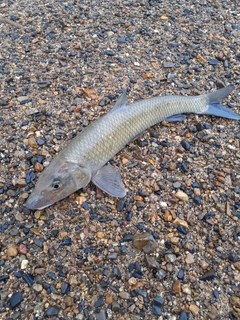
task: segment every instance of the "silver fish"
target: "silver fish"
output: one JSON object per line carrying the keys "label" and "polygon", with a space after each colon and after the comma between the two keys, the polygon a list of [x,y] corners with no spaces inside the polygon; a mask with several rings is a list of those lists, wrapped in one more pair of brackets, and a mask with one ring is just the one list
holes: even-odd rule
{"label": "silver fish", "polygon": [[36,184],[35,188],[26,202],[26,206],[30,209],[43,209],[66,197],[81,188],[85,187],[91,181],[98,187],[110,195],[117,197],[124,197],[126,193],[125,189],[118,172],[110,165],[103,166],[129,142],[138,136],[148,128],[163,120],[172,121],[180,121],[184,119],[183,113],[207,114],[231,119],[240,120],[240,116],[229,109],[224,107],[219,103],[235,88],[232,86],[228,86],[213,92],[197,96],[168,96],[156,97],[143,100],[128,104],[125,91],[120,97],[110,112],[93,122],[73,139],[56,157],[50,164],[41,174]]}

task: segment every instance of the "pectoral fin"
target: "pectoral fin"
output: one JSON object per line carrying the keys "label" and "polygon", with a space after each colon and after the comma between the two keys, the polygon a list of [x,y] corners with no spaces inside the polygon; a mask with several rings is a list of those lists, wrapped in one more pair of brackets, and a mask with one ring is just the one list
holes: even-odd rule
{"label": "pectoral fin", "polygon": [[124,197],[126,194],[125,188],[122,181],[119,173],[115,170],[113,166],[109,165],[103,167],[96,172],[92,178],[92,182],[98,187],[104,191],[112,196],[117,197]]}
{"label": "pectoral fin", "polygon": [[170,122],[180,122],[185,120],[186,119],[186,115],[182,114],[178,114],[165,118],[165,121]]}

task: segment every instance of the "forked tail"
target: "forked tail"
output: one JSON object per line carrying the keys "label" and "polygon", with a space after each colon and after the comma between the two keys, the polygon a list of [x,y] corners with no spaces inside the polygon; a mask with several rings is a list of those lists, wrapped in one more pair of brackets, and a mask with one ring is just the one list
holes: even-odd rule
{"label": "forked tail", "polygon": [[221,105],[221,101],[227,96],[231,93],[230,92],[234,89],[234,86],[227,86],[225,87],[220,89],[213,92],[208,93],[207,96],[208,102],[207,109],[204,111],[197,114],[206,114],[225,118],[237,120],[240,120],[240,115],[239,115],[235,113],[231,110]]}

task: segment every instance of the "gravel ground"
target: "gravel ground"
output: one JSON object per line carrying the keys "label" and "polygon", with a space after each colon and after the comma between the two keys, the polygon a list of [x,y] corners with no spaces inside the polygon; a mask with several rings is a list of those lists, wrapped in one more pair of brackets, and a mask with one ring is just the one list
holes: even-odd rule
{"label": "gravel ground", "polygon": [[7,319],[141,319],[240,319],[240,150],[240,125],[235,121],[204,116],[189,115],[183,123],[172,124],[164,123],[157,125],[129,145],[112,159],[112,164],[118,167],[127,190],[127,196],[121,200],[110,197],[91,185],[45,210],[32,212],[25,208],[25,202],[39,174],[57,152],[84,127],[100,115],[106,113],[124,88],[128,89],[129,101],[164,94],[192,95],[204,93],[229,84],[235,85],[235,90],[224,102],[239,114],[240,57],[239,44],[240,32],[238,1],[175,1],[68,1],[2,1],[0,3],[0,179],[0,319]]}

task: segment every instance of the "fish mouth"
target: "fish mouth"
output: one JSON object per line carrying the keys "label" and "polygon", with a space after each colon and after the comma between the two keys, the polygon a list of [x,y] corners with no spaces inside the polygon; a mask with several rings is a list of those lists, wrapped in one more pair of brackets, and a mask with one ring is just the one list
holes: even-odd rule
{"label": "fish mouth", "polygon": [[46,200],[42,197],[37,199],[35,198],[33,198],[30,194],[30,196],[27,201],[25,205],[28,209],[33,210],[41,210],[49,206],[50,204],[45,205],[41,205],[42,200]]}

